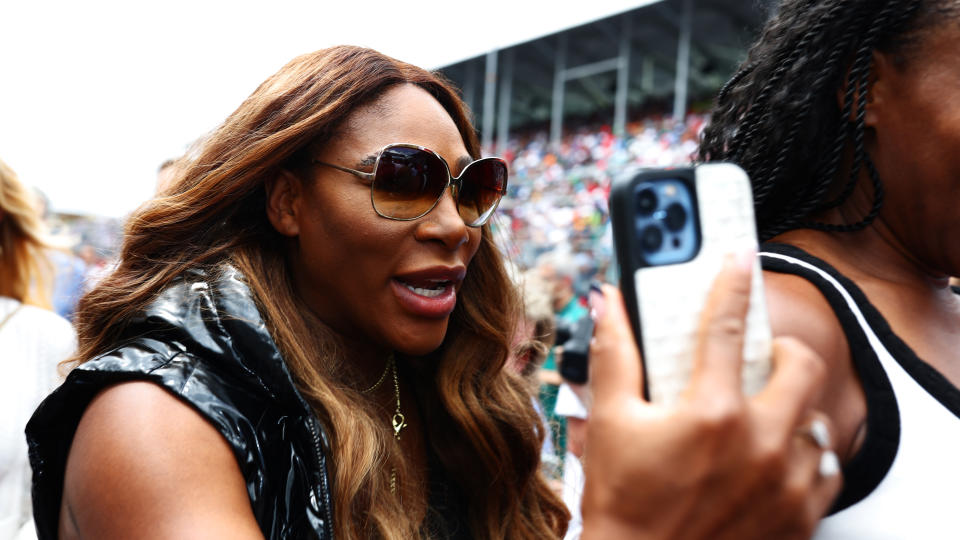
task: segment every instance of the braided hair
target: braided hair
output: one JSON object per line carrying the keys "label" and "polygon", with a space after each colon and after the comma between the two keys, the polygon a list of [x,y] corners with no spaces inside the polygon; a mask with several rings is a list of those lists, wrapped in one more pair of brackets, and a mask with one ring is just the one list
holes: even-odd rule
{"label": "braided hair", "polygon": [[[866,128],[864,123],[874,50],[891,54],[896,65],[902,65],[913,51],[923,30],[938,23],[944,14],[955,15],[960,9],[953,0],[783,0],[777,15],[768,22],[759,40],[753,45],[741,67],[719,92],[711,124],[704,131],[698,158],[703,161],[733,161],[745,169],[752,180],[759,236],[763,241],[790,229],[807,228],[829,231],[853,231],[865,228],[876,218],[883,203],[884,187],[864,144]],[[814,221],[812,215],[843,204],[853,191],[864,169],[873,187],[873,205],[856,223],[837,224]]]}

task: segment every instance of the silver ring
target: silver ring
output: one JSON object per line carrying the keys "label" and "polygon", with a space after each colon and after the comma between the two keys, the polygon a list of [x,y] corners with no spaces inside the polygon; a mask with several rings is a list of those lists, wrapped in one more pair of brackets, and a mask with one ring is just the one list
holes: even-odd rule
{"label": "silver ring", "polygon": [[830,450],[825,450],[821,455],[818,468],[818,473],[822,478],[826,478],[834,476],[840,473],[841,468],[838,457],[834,451]]}
{"label": "silver ring", "polygon": [[841,469],[840,463],[837,455],[832,449],[832,443],[829,430],[825,422],[818,418],[813,418],[808,425],[798,431],[799,434],[813,441],[822,452],[820,458],[818,468],[818,472],[821,477],[825,478],[837,475]]}
{"label": "silver ring", "polygon": [[823,450],[830,450],[832,446],[829,430],[825,422],[818,418],[814,418],[805,429],[801,430],[803,434],[808,436],[814,441],[817,446]]}

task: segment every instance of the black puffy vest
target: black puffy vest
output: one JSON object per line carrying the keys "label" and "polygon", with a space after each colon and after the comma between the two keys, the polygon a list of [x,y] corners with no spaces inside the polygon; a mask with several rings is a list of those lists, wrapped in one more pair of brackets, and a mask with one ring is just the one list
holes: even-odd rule
{"label": "black puffy vest", "polygon": [[73,369],[66,381],[39,406],[26,428],[33,479],[34,515],[40,540],[55,539],[57,535],[66,459],[77,425],[87,405],[100,390],[119,382],[137,380],[154,382],[194,408],[215,427],[230,444],[244,478],[254,514],[266,539],[332,538],[332,513],[330,481],[327,472],[327,439],[313,412],[294,386],[292,379],[243,279],[233,267],[225,266],[215,275],[197,271],[188,272],[163,291],[140,316],[130,322],[116,348]]}

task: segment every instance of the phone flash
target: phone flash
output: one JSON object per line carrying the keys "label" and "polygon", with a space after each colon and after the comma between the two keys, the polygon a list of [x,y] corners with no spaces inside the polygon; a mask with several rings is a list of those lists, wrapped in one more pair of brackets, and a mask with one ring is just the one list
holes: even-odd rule
{"label": "phone flash", "polygon": [[664,186],[664,191],[663,189],[664,194],[668,197],[673,197],[677,194],[677,189],[675,185],[671,184],[668,184]]}

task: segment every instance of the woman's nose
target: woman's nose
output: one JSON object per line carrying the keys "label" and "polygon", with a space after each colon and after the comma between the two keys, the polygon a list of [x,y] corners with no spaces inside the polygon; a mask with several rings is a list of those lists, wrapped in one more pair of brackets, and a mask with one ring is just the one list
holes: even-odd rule
{"label": "woman's nose", "polygon": [[422,240],[435,240],[440,242],[449,249],[456,249],[468,240],[468,228],[460,215],[451,189],[447,189],[433,209],[421,219],[420,225],[417,229],[417,237]]}

